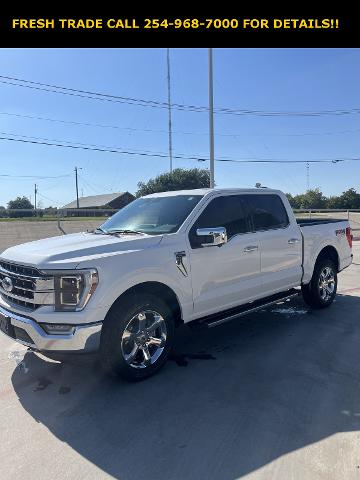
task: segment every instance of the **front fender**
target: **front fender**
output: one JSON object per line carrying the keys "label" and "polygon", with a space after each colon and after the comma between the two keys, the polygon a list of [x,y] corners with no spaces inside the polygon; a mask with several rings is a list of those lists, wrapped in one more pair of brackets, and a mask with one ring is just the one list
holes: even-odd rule
{"label": "front fender", "polygon": [[[185,277],[176,266],[174,253],[165,251],[162,249],[151,249],[144,251],[129,252],[111,258],[107,257],[100,259],[96,265],[91,264],[97,268],[99,276],[99,284],[94,294],[89,303],[98,305],[103,312],[104,317],[117,299],[129,289],[145,282],[157,282],[170,288],[175,294],[178,300],[184,322],[188,319],[192,313],[193,307],[191,281],[189,277]],[[78,268],[88,268],[87,262],[78,266]]]}

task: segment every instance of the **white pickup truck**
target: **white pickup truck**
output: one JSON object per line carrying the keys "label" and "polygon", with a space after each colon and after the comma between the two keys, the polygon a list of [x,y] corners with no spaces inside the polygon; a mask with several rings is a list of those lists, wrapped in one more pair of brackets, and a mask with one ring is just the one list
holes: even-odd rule
{"label": "white pickup truck", "polygon": [[142,379],[156,372],[168,358],[174,338],[175,328],[182,323],[197,322],[210,327],[296,295],[301,291],[305,301],[314,308],[328,307],[332,302],[337,291],[337,274],[352,263],[352,236],[348,221],[338,220],[296,220],[286,196],[279,190],[261,189],[205,189],[159,193],[137,199],[110,218],[95,231],[66,235],[32,242],[7,249],[0,255],[0,328],[6,335],[36,351],[44,353],[99,352],[106,368],[130,380]]}

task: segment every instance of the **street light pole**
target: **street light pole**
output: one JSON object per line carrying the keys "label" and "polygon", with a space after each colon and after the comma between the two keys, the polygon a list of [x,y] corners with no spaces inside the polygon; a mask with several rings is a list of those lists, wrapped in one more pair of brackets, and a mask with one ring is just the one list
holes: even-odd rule
{"label": "street light pole", "polygon": [[210,188],[214,188],[215,184],[214,173],[214,130],[213,107],[213,55],[212,48],[209,48],[208,51],[209,83],[209,134],[210,172]]}
{"label": "street light pole", "polygon": [[167,48],[167,75],[168,97],[168,125],[169,145],[169,149],[170,169],[170,173],[172,173],[173,167],[173,163],[172,142],[172,121],[171,100],[171,90],[170,69],[170,50],[171,49]]}

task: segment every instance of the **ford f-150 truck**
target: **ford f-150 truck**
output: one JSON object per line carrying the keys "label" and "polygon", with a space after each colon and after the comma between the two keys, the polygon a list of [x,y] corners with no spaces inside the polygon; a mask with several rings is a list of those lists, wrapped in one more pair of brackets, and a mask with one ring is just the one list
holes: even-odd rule
{"label": "ford f-150 truck", "polygon": [[333,301],[337,288],[337,274],[352,263],[352,236],[348,221],[328,220],[296,220],[286,196],[280,191],[264,188],[254,189],[204,189],[158,193],[137,199],[111,217],[95,231],[60,236],[15,246],[4,251],[0,256],[0,328],[6,335],[36,351],[44,353],[98,352],[107,369],[129,380],[143,379],[156,372],[168,358],[174,339],[176,326],[192,321],[210,327],[302,293],[305,302],[314,308],[328,307]]}

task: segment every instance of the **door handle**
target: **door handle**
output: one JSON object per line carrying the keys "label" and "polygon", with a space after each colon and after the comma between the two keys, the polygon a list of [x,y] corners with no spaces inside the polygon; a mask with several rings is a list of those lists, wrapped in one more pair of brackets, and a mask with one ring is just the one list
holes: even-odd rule
{"label": "door handle", "polygon": [[244,252],[247,253],[251,252],[256,251],[258,250],[258,246],[254,245],[250,245],[252,246],[248,246],[244,248]]}
{"label": "door handle", "polygon": [[300,239],[296,238],[292,238],[288,240],[288,244],[295,244],[300,242]]}

